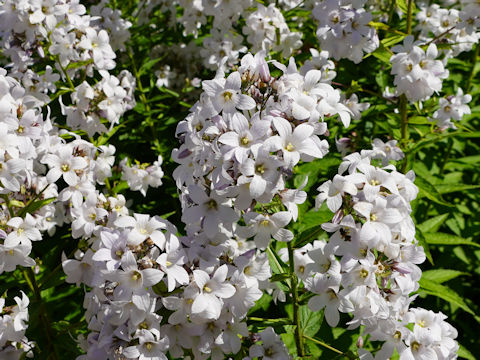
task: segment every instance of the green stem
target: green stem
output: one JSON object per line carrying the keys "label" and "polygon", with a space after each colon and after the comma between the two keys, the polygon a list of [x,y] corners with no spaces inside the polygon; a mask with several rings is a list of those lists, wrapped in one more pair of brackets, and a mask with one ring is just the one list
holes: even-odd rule
{"label": "green stem", "polygon": [[[400,96],[399,103],[399,110],[401,118],[401,140],[400,142],[403,149],[404,150],[405,150],[407,145],[409,136],[408,127],[408,113],[407,115],[408,107],[408,102],[406,97],[404,93]],[[408,157],[406,155],[405,157],[402,169],[403,173],[406,170],[408,161]]]}
{"label": "green stem", "polygon": [[412,26],[412,22],[413,4],[413,0],[408,0],[407,7],[407,34],[411,34]]}
{"label": "green stem", "polygon": [[343,355],[344,353],[341,351],[321,341],[314,338],[310,337],[306,335],[303,335],[304,338],[311,341],[328,349],[339,354]]}
{"label": "green stem", "polygon": [[28,268],[23,271],[24,277],[26,281],[34,295],[38,303],[40,308],[39,317],[43,325],[48,344],[47,351],[50,355],[49,354],[49,359],[56,360],[60,359],[57,352],[55,345],[54,337],[52,333],[52,329],[48,314],[46,308],[45,304],[42,299],[40,289],[36,281],[35,274],[31,268]]}
{"label": "green stem", "polygon": [[473,57],[472,65],[467,82],[465,91],[466,95],[470,90],[473,78],[474,78],[475,72],[475,67],[477,59],[477,58],[479,55],[480,46],[477,43]]}
{"label": "green stem", "polygon": [[298,280],[295,273],[293,246],[291,242],[288,242],[287,245],[288,249],[289,261],[289,269],[291,277],[291,286],[290,288],[292,296],[293,314],[293,322],[295,326],[295,340],[297,351],[298,356],[301,357],[305,356],[303,337],[299,314],[298,295]]}

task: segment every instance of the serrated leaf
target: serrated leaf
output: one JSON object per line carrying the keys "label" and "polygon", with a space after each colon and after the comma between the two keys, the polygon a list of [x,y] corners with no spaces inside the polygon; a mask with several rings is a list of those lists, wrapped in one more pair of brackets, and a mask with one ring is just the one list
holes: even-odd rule
{"label": "serrated leaf", "polygon": [[308,306],[300,306],[300,321],[302,329],[302,334],[312,337],[320,330],[321,325],[323,321],[323,311],[318,311],[314,312],[309,309]]}
{"label": "serrated leaf", "polygon": [[421,224],[416,226],[424,233],[429,232],[436,232],[445,221],[448,218],[449,214],[442,214],[437,216],[436,216],[427,220]]}
{"label": "serrated leaf", "polygon": [[417,185],[419,189],[419,193],[417,199],[425,197],[439,204],[451,207],[455,205],[453,205],[446,202],[438,191],[434,185],[433,185],[427,180],[421,176],[417,176],[415,180],[415,185]]}
{"label": "serrated leaf", "polygon": [[440,284],[455,278],[459,276],[469,276],[469,274],[468,273],[456,270],[446,269],[432,269],[434,270],[429,270],[425,271],[422,273],[422,277],[428,280],[433,281]]}
{"label": "serrated leaf", "polygon": [[422,277],[419,282],[420,288],[428,294],[435,296],[444,300],[448,302],[453,305],[457,306],[461,308],[465,311],[475,316],[475,314],[465,302],[461,296],[453,290],[448,287]]}
{"label": "serrated leaf", "polygon": [[478,247],[480,247],[480,244],[474,242],[463,238],[459,236],[451,234],[439,232],[433,233],[424,233],[425,240],[428,244],[437,245],[468,245]]}

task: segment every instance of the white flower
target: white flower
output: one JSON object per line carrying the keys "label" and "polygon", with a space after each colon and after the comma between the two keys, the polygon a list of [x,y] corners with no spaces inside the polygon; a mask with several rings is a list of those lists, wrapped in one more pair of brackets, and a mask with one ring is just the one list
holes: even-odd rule
{"label": "white flower", "polygon": [[228,269],[226,265],[221,265],[215,272],[211,278],[204,270],[194,270],[193,274],[196,285],[200,291],[193,302],[192,307],[192,314],[195,314],[205,319],[210,319],[214,320],[219,318],[222,308],[222,299],[231,298],[235,293],[235,288],[230,284],[226,282],[226,280]]}
{"label": "white flower", "polygon": [[241,94],[241,80],[239,72],[233,72],[228,76],[226,80],[221,79],[207,80],[203,82],[203,89],[210,98],[212,107],[212,115],[216,115],[222,111],[226,114],[232,114],[236,112],[236,109],[243,110],[250,110],[255,108],[256,104],[254,100],[247,95]]}

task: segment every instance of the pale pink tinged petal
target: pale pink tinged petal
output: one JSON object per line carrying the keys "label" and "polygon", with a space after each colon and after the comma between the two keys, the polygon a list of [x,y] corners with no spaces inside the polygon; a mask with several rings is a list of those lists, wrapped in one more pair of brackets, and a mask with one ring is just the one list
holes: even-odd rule
{"label": "pale pink tinged petal", "polygon": [[202,294],[199,294],[194,300],[192,306],[191,311],[192,309],[192,313],[196,314],[200,313],[206,309],[209,305],[209,299],[206,295]]}
{"label": "pale pink tinged petal", "polygon": [[172,273],[177,282],[181,284],[181,285],[185,285],[189,283],[189,276],[187,272],[183,267],[179,266],[175,266],[173,269],[169,270],[169,274]]}
{"label": "pale pink tinged petal", "polygon": [[338,114],[342,123],[343,124],[345,128],[349,127],[351,121],[351,117],[349,113],[345,111],[339,111]]}
{"label": "pale pink tinged petal", "polygon": [[312,297],[308,302],[308,307],[313,311],[318,311],[322,309],[325,305],[321,300],[321,297],[317,295],[317,296]]}
{"label": "pale pink tinged petal", "polygon": [[254,238],[255,243],[259,249],[264,249],[268,246],[270,242],[270,238],[271,238],[269,233],[257,233],[257,234]]}
{"label": "pale pink tinged petal", "polygon": [[365,197],[367,201],[374,201],[377,196],[380,190],[380,186],[373,186],[366,182],[363,189],[365,196]]}
{"label": "pale pink tinged petal", "polygon": [[294,236],[293,237],[293,233],[289,230],[282,228],[280,229],[279,229],[273,234],[273,238],[279,241],[286,242],[288,242],[292,240]]}
{"label": "pale pink tinged petal", "polygon": [[224,282],[227,276],[228,270],[228,268],[226,264],[225,264],[221,266],[215,271],[215,272],[212,278],[212,280],[214,280],[221,283],[222,282]]}
{"label": "pale pink tinged petal", "polygon": [[102,248],[98,250],[97,250],[93,256],[92,255],[92,260],[97,261],[105,261],[112,260],[111,250],[110,249]]}
{"label": "pale pink tinged petal", "polygon": [[219,217],[222,221],[224,223],[230,223],[234,222],[238,220],[239,216],[236,211],[232,208],[224,206],[223,206],[221,210],[219,212]]}
{"label": "pale pink tinged petal", "polygon": [[308,138],[303,140],[301,144],[296,147],[296,150],[301,153],[317,158],[321,158],[325,155],[324,154],[318,147],[316,143],[314,142],[312,138]]}
{"label": "pale pink tinged petal", "polygon": [[76,169],[84,169],[88,164],[86,160],[82,157],[74,157],[71,161],[71,168]]}
{"label": "pale pink tinged petal", "polygon": [[228,132],[220,136],[218,140],[220,143],[234,147],[240,146],[239,145],[239,134],[235,132],[231,131],[232,132]]}
{"label": "pale pink tinged petal", "polygon": [[371,203],[365,202],[358,202],[358,203],[354,205],[354,209],[361,215],[368,219],[369,219],[373,206]]}
{"label": "pale pink tinged petal", "polygon": [[124,348],[122,352],[122,355],[129,359],[132,359],[140,357],[141,354],[136,346],[130,346],[125,348]]}
{"label": "pale pink tinged petal", "polygon": [[241,80],[240,73],[236,71],[236,72],[231,73],[227,78],[225,84],[225,89],[228,89],[239,90],[241,86]]}
{"label": "pale pink tinged petal", "polygon": [[123,255],[121,262],[123,270],[127,272],[130,271],[134,270],[138,270],[137,264],[134,255],[132,254],[133,253],[129,251]]}
{"label": "pale pink tinged petal", "polygon": [[148,268],[143,270],[142,271],[143,284],[146,286],[152,286],[160,282],[164,275],[165,274],[161,271],[157,269]]}
{"label": "pale pink tinged petal", "polygon": [[297,164],[300,158],[300,154],[297,152],[290,152],[284,149],[283,152],[283,158],[285,165],[289,166],[293,166]]}
{"label": "pale pink tinged petal", "polygon": [[135,219],[133,217],[129,216],[121,216],[123,217],[119,217],[116,221],[115,219],[115,226],[122,227],[135,227],[136,223]]}
{"label": "pale pink tinged petal", "polygon": [[251,176],[255,174],[255,164],[254,160],[250,159],[246,159],[240,166],[240,171],[246,176]]}
{"label": "pale pink tinged petal", "polygon": [[376,236],[376,232],[374,227],[372,226],[371,222],[366,222],[362,227],[359,234],[360,236],[360,241],[363,243],[365,243],[369,241],[375,237]]}
{"label": "pale pink tinged petal", "polygon": [[203,226],[206,235],[208,236],[206,237],[212,238],[216,235],[219,230],[218,225],[219,227],[219,220],[217,216],[212,214],[210,214],[204,217]]}
{"label": "pale pink tinged petal", "polygon": [[[16,247],[20,242],[21,238],[17,236],[13,233],[10,233],[4,241],[4,243],[5,247],[12,248]],[[27,241],[29,241],[28,238]]]}
{"label": "pale pink tinged petal", "polygon": [[11,219],[7,222],[7,224],[8,226],[16,228],[20,227],[23,223],[23,219],[20,217],[15,217]]}
{"label": "pale pink tinged petal", "polygon": [[263,144],[261,149],[264,149],[269,152],[273,152],[281,149],[283,145],[282,139],[280,136],[276,135],[266,139]]}
{"label": "pale pink tinged petal", "polygon": [[75,186],[78,182],[79,178],[78,177],[74,172],[70,171],[63,173],[63,177],[66,183],[71,186]]}
{"label": "pale pink tinged petal", "polygon": [[195,282],[199,288],[201,290],[202,290],[206,283],[210,280],[210,277],[205,271],[201,270],[194,270],[193,273]]}
{"label": "pale pink tinged petal", "polygon": [[295,102],[292,105],[292,114],[295,119],[300,120],[304,120],[310,118],[311,113],[307,109],[300,105]]}
{"label": "pale pink tinged petal", "polygon": [[215,80],[207,80],[202,82],[202,88],[207,95],[211,97],[213,97],[218,93],[220,92],[223,87]]}
{"label": "pale pink tinged petal", "polygon": [[230,284],[222,283],[215,287],[215,292],[214,290],[215,295],[221,298],[228,298],[232,297],[235,293],[236,291],[234,286]]}
{"label": "pale pink tinged petal", "polygon": [[160,231],[156,230],[150,236],[150,237],[153,241],[155,245],[159,247],[160,249],[164,250],[165,248],[166,239],[164,234]]}
{"label": "pale pink tinged petal", "polygon": [[314,129],[312,125],[306,124],[301,124],[295,128],[293,132],[293,139],[295,143],[299,143],[310,137],[313,133]]}
{"label": "pale pink tinged petal", "polygon": [[339,319],[339,314],[338,310],[335,306],[327,305],[326,309],[325,310],[325,315],[327,322],[331,327],[335,327],[338,325]]}
{"label": "pale pink tinged petal", "polygon": [[25,234],[29,239],[33,241],[37,241],[42,240],[42,236],[39,230],[34,228],[30,229],[24,231]]}
{"label": "pale pink tinged petal", "polygon": [[25,161],[21,159],[12,159],[7,162],[8,168],[9,173],[13,174],[17,173],[23,169],[25,169]]}
{"label": "pale pink tinged petal", "polygon": [[272,215],[270,218],[274,223],[276,227],[283,227],[287,225],[291,220],[291,215],[289,212],[285,211],[280,211],[282,212],[278,212]]}
{"label": "pale pink tinged petal", "polygon": [[311,70],[307,72],[305,76],[305,82],[304,87],[308,89],[310,89],[320,81],[321,75],[321,71],[319,70]]}
{"label": "pale pink tinged petal", "polygon": [[342,196],[339,194],[338,194],[333,197],[328,198],[327,200],[327,204],[328,208],[333,212],[336,212],[342,205]]}
{"label": "pale pink tinged petal", "polygon": [[249,130],[249,123],[245,116],[238,112],[232,116],[231,123],[233,129],[236,133],[240,134],[244,132]]}
{"label": "pale pink tinged petal", "polygon": [[183,211],[182,218],[181,220],[185,223],[194,223],[201,219],[202,216],[204,216],[204,212],[202,207],[200,206],[191,206],[193,207],[185,208]]}
{"label": "pale pink tinged petal", "polygon": [[144,241],[146,240],[147,236],[141,233],[135,229],[133,229],[128,235],[128,243],[132,245],[136,246],[140,244]]}
{"label": "pale pink tinged petal", "polygon": [[49,183],[53,183],[57,181],[60,177],[62,174],[62,172],[57,168],[53,168],[51,169],[50,169],[46,176],[47,180]]}
{"label": "pale pink tinged petal", "polygon": [[387,224],[395,224],[401,222],[403,218],[401,214],[397,209],[392,208],[388,208],[383,211],[379,220]]}
{"label": "pale pink tinged petal", "polygon": [[165,307],[169,310],[174,311],[178,309],[182,306],[182,299],[178,298],[174,296],[170,296],[162,298],[162,302]]}
{"label": "pale pink tinged petal", "polygon": [[251,197],[255,199],[262,195],[265,191],[267,183],[265,179],[258,175],[255,175],[252,180],[249,188]]}
{"label": "pale pink tinged petal", "polygon": [[273,123],[275,127],[281,138],[285,139],[291,135],[292,133],[292,129],[291,125],[288,121],[284,119],[279,117],[276,117],[273,119]]}
{"label": "pale pink tinged petal", "polygon": [[196,185],[190,185],[188,188],[189,197],[196,203],[198,204],[202,204],[208,201],[209,199],[205,192],[205,190],[200,187]]}
{"label": "pale pink tinged petal", "polygon": [[45,19],[45,16],[41,10],[42,9],[39,9],[29,16],[29,19],[32,24],[37,24],[41,22]]}
{"label": "pale pink tinged petal", "polygon": [[235,103],[237,109],[244,110],[250,110],[255,108],[256,107],[256,103],[254,99],[249,96],[242,94],[237,97],[236,105]]}

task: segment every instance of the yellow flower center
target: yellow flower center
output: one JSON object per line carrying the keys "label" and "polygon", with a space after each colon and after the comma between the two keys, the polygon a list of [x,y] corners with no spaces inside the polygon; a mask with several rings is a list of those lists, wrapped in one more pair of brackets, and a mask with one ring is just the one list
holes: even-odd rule
{"label": "yellow flower center", "polygon": [[289,142],[285,147],[286,150],[290,152],[291,152],[295,149],[294,148],[293,144]]}
{"label": "yellow flower center", "polygon": [[67,172],[71,169],[70,168],[68,164],[65,164],[61,165],[61,169],[63,172]]}
{"label": "yellow flower center", "polygon": [[228,101],[232,101],[231,100],[233,96],[232,92],[228,91],[226,91],[223,93],[223,97],[226,102]]}

